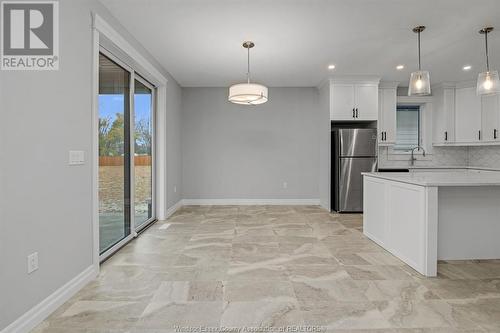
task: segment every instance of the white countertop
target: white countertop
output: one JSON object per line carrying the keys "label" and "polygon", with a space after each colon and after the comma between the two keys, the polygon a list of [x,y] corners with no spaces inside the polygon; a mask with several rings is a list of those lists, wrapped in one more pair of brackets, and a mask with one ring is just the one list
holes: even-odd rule
{"label": "white countertop", "polygon": [[494,171],[474,169],[451,169],[445,173],[442,169],[438,171],[422,171],[414,170],[408,173],[396,172],[384,172],[362,173],[365,176],[374,177],[394,181],[422,186],[500,186],[500,171]]}

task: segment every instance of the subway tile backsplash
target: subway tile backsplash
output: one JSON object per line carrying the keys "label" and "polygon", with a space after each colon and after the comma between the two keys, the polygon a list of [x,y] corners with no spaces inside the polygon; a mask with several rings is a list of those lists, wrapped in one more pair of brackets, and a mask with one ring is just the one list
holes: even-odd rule
{"label": "subway tile backsplash", "polygon": [[482,147],[470,147],[468,150],[468,166],[484,167],[500,169],[500,146],[486,146]]}
{"label": "subway tile backsplash", "polygon": [[[433,152],[426,157],[418,156],[415,166],[433,167],[436,166],[464,166],[483,167],[500,169],[500,146],[485,146],[481,147],[434,147]],[[387,147],[380,147],[379,152],[379,168],[391,168],[396,167],[405,168],[409,166],[410,155],[390,155]]]}
{"label": "subway tile backsplash", "polygon": [[[434,147],[432,154],[428,154],[424,157],[420,155],[416,156],[417,160],[415,166],[429,167],[446,166],[467,166],[468,162],[468,152],[466,147]],[[402,154],[394,155],[390,155],[387,147],[379,147],[379,168],[392,168],[396,167],[403,168],[407,168],[410,164],[410,154],[400,155]]]}

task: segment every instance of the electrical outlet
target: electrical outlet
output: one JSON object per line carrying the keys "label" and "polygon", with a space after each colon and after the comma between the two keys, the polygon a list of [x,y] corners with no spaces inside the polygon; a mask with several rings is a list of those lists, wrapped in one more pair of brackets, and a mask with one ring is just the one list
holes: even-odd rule
{"label": "electrical outlet", "polygon": [[288,185],[288,183],[287,182],[283,182],[283,189],[287,189]]}
{"label": "electrical outlet", "polygon": [[39,266],[38,265],[38,254],[39,253],[35,252],[27,256],[28,275],[29,274],[37,270],[38,270]]}

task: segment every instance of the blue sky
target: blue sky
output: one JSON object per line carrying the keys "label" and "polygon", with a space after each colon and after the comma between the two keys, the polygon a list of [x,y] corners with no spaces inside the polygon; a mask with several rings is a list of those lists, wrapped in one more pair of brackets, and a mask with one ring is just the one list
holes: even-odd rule
{"label": "blue sky", "polygon": [[[115,118],[116,113],[123,113],[124,103],[124,95],[114,94],[99,94],[99,118],[110,118],[112,122]],[[135,108],[135,112],[136,122],[142,119],[150,117],[151,101],[151,96],[147,94],[135,94],[134,98]]]}

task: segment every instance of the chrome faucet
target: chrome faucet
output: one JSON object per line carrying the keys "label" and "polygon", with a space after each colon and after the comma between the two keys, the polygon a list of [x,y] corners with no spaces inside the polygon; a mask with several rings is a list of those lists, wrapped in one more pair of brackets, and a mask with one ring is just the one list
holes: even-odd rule
{"label": "chrome faucet", "polygon": [[417,159],[414,155],[415,149],[419,150],[422,149],[422,155],[424,158],[426,153],[424,148],[419,145],[418,145],[411,150],[411,154],[410,165],[413,166],[414,166],[415,162]]}

